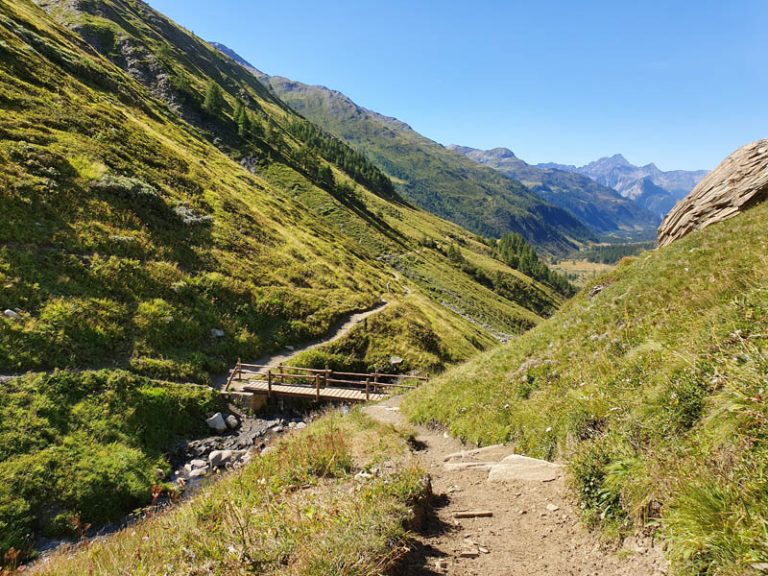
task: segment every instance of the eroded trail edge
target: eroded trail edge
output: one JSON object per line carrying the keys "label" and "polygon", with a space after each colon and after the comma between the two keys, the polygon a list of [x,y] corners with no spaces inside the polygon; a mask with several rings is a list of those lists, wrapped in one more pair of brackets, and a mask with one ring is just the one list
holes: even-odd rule
{"label": "eroded trail edge", "polygon": [[620,549],[601,543],[599,535],[586,529],[579,521],[580,512],[569,496],[563,469],[558,465],[517,456],[509,446],[495,446],[473,451],[441,431],[411,426],[399,411],[401,397],[394,397],[379,404],[365,407],[366,413],[377,420],[399,428],[415,430],[419,450],[413,453],[430,476],[435,499],[433,514],[427,520],[410,551],[394,573],[403,576],[437,574],[500,576],[567,575],[631,576],[666,574],[660,542],[648,538],[628,538]]}

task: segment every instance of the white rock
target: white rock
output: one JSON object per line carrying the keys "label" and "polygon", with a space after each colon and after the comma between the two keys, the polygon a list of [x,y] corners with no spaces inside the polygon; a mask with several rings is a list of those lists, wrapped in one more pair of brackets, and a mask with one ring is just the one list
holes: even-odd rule
{"label": "white rock", "polygon": [[214,450],[209,455],[209,462],[212,467],[221,467],[225,465],[231,461],[234,454],[232,450]]}
{"label": "white rock", "polygon": [[4,311],[4,315],[9,318],[16,320],[20,320],[21,318],[20,314],[14,311],[14,310],[7,309]]}
{"label": "white rock", "polygon": [[546,461],[518,455],[509,455],[500,462],[491,467],[488,479],[491,482],[515,481],[519,480],[526,481],[535,481],[548,482],[557,479],[561,473],[561,466],[557,464]]}
{"label": "white rock", "polygon": [[220,412],[219,412],[210,417],[206,421],[209,427],[219,433],[222,433],[228,430],[227,424],[224,418]]}
{"label": "white rock", "polygon": [[208,472],[208,468],[199,468],[191,471],[188,476],[190,479],[199,478],[206,476]]}
{"label": "white rock", "polygon": [[556,504],[549,503],[548,505],[547,503],[546,509],[551,512],[554,512],[560,509],[559,506],[555,505]]}
{"label": "white rock", "polygon": [[307,427],[307,424],[304,422],[300,422],[296,423],[296,429],[299,430],[303,429]]}
{"label": "white rock", "polygon": [[240,423],[236,416],[235,416],[231,414],[227,416],[225,420],[228,427],[233,430],[237,429],[240,424]]}
{"label": "white rock", "polygon": [[221,329],[215,328],[211,330],[211,336],[214,338],[223,338],[225,335],[225,331]]}
{"label": "white rock", "polygon": [[189,464],[193,470],[194,469],[204,468],[208,466],[208,462],[204,460],[199,459],[195,459],[191,461],[190,462]]}

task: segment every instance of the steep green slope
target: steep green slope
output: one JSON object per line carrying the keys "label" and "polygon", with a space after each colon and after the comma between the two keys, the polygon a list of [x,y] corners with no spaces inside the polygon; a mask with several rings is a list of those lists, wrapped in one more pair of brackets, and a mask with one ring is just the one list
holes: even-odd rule
{"label": "steep green slope", "polygon": [[406,199],[423,208],[485,236],[500,237],[503,233],[511,231],[520,233],[530,242],[553,253],[560,253],[573,249],[577,242],[594,238],[593,234],[584,224],[569,213],[540,199],[518,182],[456,155],[442,146],[417,133],[404,123],[360,107],[341,93],[317,86],[310,86],[283,78],[264,75],[222,44],[216,44],[222,51],[245,65],[283,100],[298,112],[369,157],[393,178],[397,188]]}
{"label": "steep green slope", "polygon": [[[38,536],[71,533],[84,525],[116,519],[136,506],[148,503],[166,444],[179,436],[200,434],[199,422],[217,406],[208,388],[171,384],[167,381],[207,383],[239,356],[246,358],[322,336],[350,313],[372,307],[388,297],[396,314],[381,317],[371,328],[380,345],[375,355],[353,349],[344,361],[392,370],[385,358],[408,346],[401,369],[425,370],[465,359],[507,335],[527,330],[560,304],[561,296],[495,259],[488,247],[463,229],[401,202],[386,176],[357,152],[308,123],[267,92],[252,75],[138,1],[43,2],[50,15],[28,0],[0,3],[0,286],[0,380],[3,384],[0,420],[0,559],[11,546],[27,553]],[[4,375],[32,370],[52,371],[8,382]],[[464,254],[461,263],[448,256],[449,245]],[[79,30],[83,38],[56,23],[51,16]]]}
{"label": "steep green slope", "polygon": [[[5,109],[0,168],[3,195],[0,233],[4,308],[21,310],[20,318],[3,317],[0,323],[0,371],[40,368],[124,365],[149,375],[204,381],[208,372],[221,370],[235,356],[256,357],[268,349],[320,336],[347,313],[369,307],[378,301],[396,272],[386,259],[417,250],[425,230],[441,241],[459,237],[472,250],[485,249],[462,230],[401,203],[384,189],[371,192],[317,153],[291,133],[305,123],[272,98],[246,71],[139,3],[85,3],[115,20],[69,11],[70,3],[55,4],[55,15],[76,20],[98,38],[109,38],[132,59],[128,71],[140,78],[138,62],[183,91],[171,89],[172,109],[76,38],[52,26],[33,5],[20,1],[5,7],[2,86]],[[486,305],[494,329],[511,334],[534,324],[541,310],[528,310],[483,286],[438,251],[430,251],[421,265],[435,269],[429,288],[463,286],[453,297],[470,316],[483,313],[472,301]],[[444,355],[462,358],[493,342],[488,330],[463,339],[459,352]],[[215,114],[205,110],[204,95],[214,76],[221,80],[224,105]],[[252,132],[241,138],[233,119],[239,100],[249,102]],[[450,333],[477,332],[467,320],[454,313]],[[442,302],[437,298],[421,301],[427,316],[437,314]],[[559,300],[546,287],[535,287],[552,306]],[[495,268],[498,262],[478,253],[480,267]],[[360,170],[352,174],[359,180],[371,180]],[[339,142],[335,158],[348,152]],[[521,276],[507,267],[506,275]]]}
{"label": "steep green slope", "polygon": [[549,202],[567,210],[599,233],[624,237],[643,236],[652,237],[659,222],[659,217],[643,208],[630,199],[622,197],[619,193],[581,174],[530,165],[505,148],[500,148],[489,150],[479,150],[462,146],[448,146],[451,150],[461,154],[480,164],[485,165],[521,182],[537,195]]}
{"label": "steep green slope", "polygon": [[580,294],[552,318],[509,345],[485,354],[452,371],[408,398],[405,408],[416,421],[439,421],[470,442],[512,442],[522,452],[536,457],[567,459],[573,486],[588,517],[611,528],[659,527],[669,544],[669,555],[677,574],[759,574],[768,559],[765,528],[768,524],[768,405],[765,400],[768,372],[768,235],[765,224],[768,204],[763,204],[729,221],[693,233],[667,247],[627,261]]}

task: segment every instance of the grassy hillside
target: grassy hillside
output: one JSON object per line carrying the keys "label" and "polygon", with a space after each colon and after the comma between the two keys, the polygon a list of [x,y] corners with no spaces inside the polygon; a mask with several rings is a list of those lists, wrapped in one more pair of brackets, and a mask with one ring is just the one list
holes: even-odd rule
{"label": "grassy hillside", "polygon": [[768,236],[765,225],[768,207],[765,203],[734,219],[693,234],[665,248],[622,261],[617,268],[586,289],[549,320],[513,342],[453,370],[409,397],[405,408],[415,421],[438,421],[472,443],[512,442],[523,454],[568,460],[573,487],[589,520],[602,524],[610,533],[637,528],[662,531],[675,574],[758,574],[768,559],[765,529],[768,524],[768,443],[768,406],[765,400],[768,371]]}
{"label": "grassy hillside", "polygon": [[85,525],[97,526],[121,519],[126,513],[151,502],[153,489],[162,484],[156,471],[171,472],[163,451],[174,441],[208,433],[204,418],[219,407],[220,399],[207,387],[159,382],[125,372],[105,371],[83,373],[57,372],[51,375],[34,375],[4,383],[0,389],[0,550],[4,555],[11,547],[23,553],[33,546],[35,537],[69,536]]}
{"label": "grassy hillside", "polygon": [[408,443],[391,428],[375,423],[357,411],[348,415],[330,414],[307,430],[280,443],[275,450],[253,461],[246,469],[233,473],[172,511],[147,520],[108,539],[92,543],[75,555],[65,551],[30,571],[34,574],[65,576],[130,574],[136,576],[166,574],[247,574],[366,575],[383,573],[402,552],[405,530],[412,516],[408,506],[423,497],[423,473],[407,460]]}
{"label": "grassy hillside", "polygon": [[[75,26],[126,70],[128,74],[52,22],[28,1],[6,3],[0,87],[6,110],[1,121],[0,174],[3,184],[0,235],[0,272],[3,309],[20,310],[20,317],[0,319],[0,372],[69,367],[123,366],[151,376],[203,382],[237,356],[252,359],[271,349],[321,336],[345,314],[373,306],[393,283],[391,298],[404,295],[395,278],[398,273],[441,293],[419,302],[428,315],[440,315],[444,298],[472,317],[485,315],[496,332],[515,333],[535,323],[541,311],[521,297],[517,304],[477,281],[438,251],[425,252],[422,261],[395,268],[388,261],[415,252],[425,232],[442,243],[460,241],[476,255],[480,268],[498,268],[498,262],[482,254],[483,246],[461,229],[399,202],[366,160],[325,135],[312,147],[293,134],[305,123],[267,93],[251,74],[138,2],[79,3],[98,14],[73,12],[72,3],[44,2],[54,16]],[[461,344],[458,359],[494,342],[488,330]],[[455,313],[447,328],[456,342],[462,332],[473,333],[471,322]],[[241,102],[247,104],[250,129],[241,135],[234,117]],[[218,85],[223,103],[214,111],[206,109],[207,92]],[[543,286],[533,287],[555,307],[559,299]],[[430,278],[418,276],[424,266],[430,269]],[[343,170],[321,154],[346,165]]]}
{"label": "grassy hillside", "polygon": [[[99,525],[150,501],[157,466],[164,467],[163,449],[177,437],[203,434],[196,424],[216,407],[208,389],[179,387],[168,382],[205,383],[240,357],[251,360],[273,350],[321,337],[348,314],[376,306],[384,296],[393,303],[390,311],[356,333],[377,343],[375,352],[360,348],[344,351],[348,365],[390,369],[389,354],[404,356],[402,369],[427,370],[464,359],[534,325],[560,304],[562,296],[501,263],[475,235],[401,201],[387,177],[364,157],[294,114],[241,67],[138,1],[40,2],[49,13],[27,0],[14,0],[0,4],[0,102],[0,313],[0,376],[31,371],[51,372],[3,384],[0,429],[6,440],[0,459],[0,558],[10,546],[27,553],[35,536],[76,532],[74,518]],[[166,434],[148,438],[146,431],[167,421]],[[464,254],[460,262],[448,255],[450,246]]]}
{"label": "grassy hillside", "polygon": [[577,242],[595,238],[593,233],[569,212],[543,201],[518,182],[460,156],[414,131],[407,124],[360,107],[340,93],[318,86],[310,86],[283,78],[260,75],[275,93],[297,111],[366,155],[391,176],[402,196],[423,208],[485,236],[499,237],[506,232],[517,232],[538,247],[554,253],[562,253],[574,248]]}

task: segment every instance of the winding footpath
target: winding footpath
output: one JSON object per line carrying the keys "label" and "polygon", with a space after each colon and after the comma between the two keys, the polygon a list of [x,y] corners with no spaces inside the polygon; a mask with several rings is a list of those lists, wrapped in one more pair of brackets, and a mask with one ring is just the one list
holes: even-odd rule
{"label": "winding footpath", "polygon": [[[325,337],[308,343],[299,347],[290,347],[280,352],[264,356],[252,362],[246,363],[263,366],[260,371],[275,370],[282,364],[288,364],[292,359],[305,352],[334,342],[346,336],[357,326],[365,321],[369,317],[382,311],[392,304],[384,299],[381,303],[365,311],[353,314],[341,322]],[[214,384],[218,388],[223,388],[230,373],[216,376]],[[239,383],[235,380],[230,387],[230,391],[238,391]]]}
{"label": "winding footpath", "polygon": [[441,431],[409,425],[399,411],[400,397],[393,397],[379,404],[366,407],[365,412],[377,420],[404,430],[415,430],[418,449],[413,455],[430,476],[434,495],[433,512],[426,520],[412,547],[394,573],[400,576],[448,574],[466,576],[653,576],[667,574],[659,543],[646,539],[629,538],[620,550],[614,550],[601,543],[597,534],[587,530],[579,521],[580,511],[570,498],[562,469],[556,464],[515,456],[509,446],[495,446],[473,451]]}

